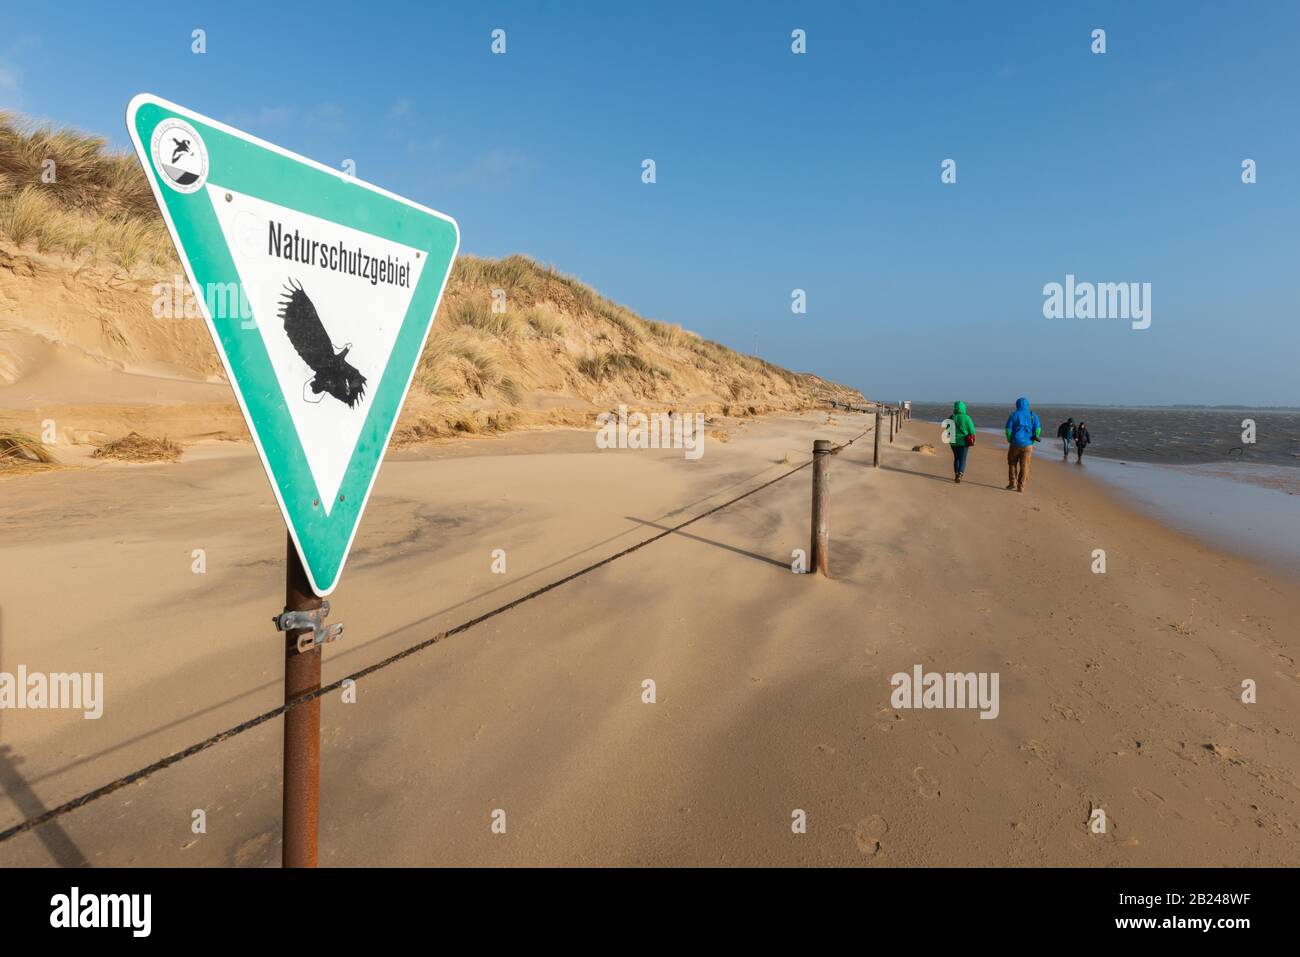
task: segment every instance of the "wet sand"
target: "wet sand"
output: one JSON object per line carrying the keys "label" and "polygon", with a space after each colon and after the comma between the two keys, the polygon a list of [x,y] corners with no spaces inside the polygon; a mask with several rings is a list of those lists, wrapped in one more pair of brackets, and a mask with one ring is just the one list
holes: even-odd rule
{"label": "wet sand", "polygon": [[1293,489],[1300,476],[1300,469],[1265,466],[1177,466],[1124,462],[1097,458],[1085,461],[1085,468],[1120,491],[1122,497],[1169,525],[1275,567],[1292,576],[1300,576],[1300,496]]}
{"label": "wet sand", "polygon": [[[1194,540],[1128,508],[1097,480],[1038,460],[1027,494],[1006,492],[1004,454],[982,441],[963,486],[950,483],[950,457],[910,452],[934,427],[915,421],[872,470],[869,437],[832,460],[831,580],[790,573],[791,549],[808,547],[808,470],[662,540],[359,682],[354,705],[329,695],[322,712],[322,864],[1295,865],[1300,859],[1300,750],[1293,719],[1300,697],[1292,614],[1300,598],[1297,581]],[[180,464],[64,470],[0,483],[0,670],[104,671],[106,702],[100,721],[55,711],[0,711],[0,829],[280,703],[282,660],[269,618],[282,607],[284,529],[250,446],[210,442],[191,449]],[[815,437],[842,440],[866,428],[866,416],[767,418],[739,428],[694,463],[671,451],[595,451],[591,432],[527,433],[395,453],[383,468],[333,607],[349,634],[324,654],[330,681],[650,536],[803,462]],[[277,719],[0,847],[0,865],[272,865],[278,863],[281,725]],[[999,717],[982,721],[975,710],[893,710],[890,675],[923,669],[1000,674]],[[1258,704],[1239,700],[1245,678],[1258,682]],[[1089,832],[1092,809],[1106,811],[1107,833]],[[206,549],[207,573],[192,574],[192,549]],[[507,550],[507,575],[491,573],[495,548]],[[1107,550],[1107,574],[1091,573],[1095,548]],[[207,833],[191,833],[193,810],[206,811]],[[807,833],[791,832],[794,811],[806,812]],[[656,703],[642,703],[644,680],[655,681]],[[496,809],[506,812],[506,834],[491,830]]]}

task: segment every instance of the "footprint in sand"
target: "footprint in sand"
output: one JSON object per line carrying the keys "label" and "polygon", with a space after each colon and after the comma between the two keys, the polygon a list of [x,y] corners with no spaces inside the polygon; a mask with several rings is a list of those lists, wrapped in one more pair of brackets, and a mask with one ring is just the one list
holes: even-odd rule
{"label": "footprint in sand", "polygon": [[1236,827],[1240,823],[1240,819],[1233,811],[1230,805],[1217,799],[1205,798],[1205,802],[1210,806],[1212,819],[1219,825],[1230,828]]}
{"label": "footprint in sand", "polygon": [[1210,742],[1202,745],[1202,747],[1205,751],[1219,759],[1235,765],[1242,765],[1246,764],[1245,758],[1233,747]]}
{"label": "footprint in sand", "polygon": [[1059,718],[1069,721],[1082,723],[1082,719],[1076,710],[1068,706],[1061,703],[1053,703],[1051,706],[1052,710]]}
{"label": "footprint in sand", "polygon": [[890,707],[878,709],[875,720],[875,727],[881,731],[891,731],[903,721],[903,716]]}
{"label": "footprint in sand", "polygon": [[1160,816],[1170,815],[1181,820],[1181,815],[1168,806],[1164,798],[1152,790],[1138,786],[1132,789],[1132,794],[1157,811]]}
{"label": "footprint in sand", "polygon": [[1029,751],[1035,755],[1039,760],[1045,764],[1051,764],[1054,760],[1054,753],[1048,746],[1036,740],[1030,740],[1020,746],[1020,749]]}
{"label": "footprint in sand", "polygon": [[889,824],[880,814],[858,821],[854,829],[854,841],[860,852],[867,857],[874,857],[881,851],[883,836],[889,831]]}
{"label": "footprint in sand", "polygon": [[1166,741],[1164,744],[1165,749],[1171,754],[1183,761],[1198,766],[1201,762],[1196,751],[1188,746],[1186,742],[1178,741]]}
{"label": "footprint in sand", "polygon": [[272,853],[275,849],[277,835],[271,831],[264,831],[244,841],[234,850],[232,861],[234,867],[265,867],[271,865]]}
{"label": "footprint in sand", "polygon": [[958,752],[958,748],[942,731],[930,731],[930,746],[937,753],[946,757],[954,757]]}
{"label": "footprint in sand", "polygon": [[918,767],[913,770],[912,775],[919,793],[928,800],[940,796],[941,792],[938,778],[926,768]]}
{"label": "footprint in sand", "polygon": [[1144,745],[1142,740],[1134,737],[1131,732],[1122,731],[1113,735],[1111,740],[1119,743],[1119,749],[1109,752],[1114,756],[1126,756],[1132,754],[1142,754]]}

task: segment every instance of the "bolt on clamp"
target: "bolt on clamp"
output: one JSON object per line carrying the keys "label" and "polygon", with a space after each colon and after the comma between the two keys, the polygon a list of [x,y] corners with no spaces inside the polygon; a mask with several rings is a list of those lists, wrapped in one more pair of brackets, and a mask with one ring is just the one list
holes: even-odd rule
{"label": "bolt on clamp", "polygon": [[341,638],[344,630],[343,622],[327,626],[323,621],[330,611],[330,601],[323,601],[319,608],[308,610],[286,610],[272,619],[278,631],[285,632],[306,629],[307,633],[297,637],[297,652],[303,653],[330,641]]}

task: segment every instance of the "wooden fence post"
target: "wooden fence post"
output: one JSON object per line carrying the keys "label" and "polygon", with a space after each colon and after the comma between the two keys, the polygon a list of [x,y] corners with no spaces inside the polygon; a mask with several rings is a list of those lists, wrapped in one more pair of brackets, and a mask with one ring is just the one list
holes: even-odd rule
{"label": "wooden fence post", "polygon": [[828,577],[829,515],[828,517],[829,499],[828,476],[832,447],[830,440],[815,440],[814,447],[812,490],[812,531],[810,571]]}

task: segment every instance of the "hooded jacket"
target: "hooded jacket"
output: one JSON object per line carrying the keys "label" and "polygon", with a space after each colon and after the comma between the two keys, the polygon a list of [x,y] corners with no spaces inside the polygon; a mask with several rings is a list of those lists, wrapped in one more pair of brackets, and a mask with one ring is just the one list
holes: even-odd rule
{"label": "hooded jacket", "polygon": [[975,434],[975,426],[972,419],[967,413],[965,402],[958,401],[954,403],[952,418],[953,425],[952,434],[952,440],[949,444],[956,446],[966,446],[965,436]]}
{"label": "hooded jacket", "polygon": [[1041,422],[1037,414],[1031,411],[1027,397],[1021,397],[1016,400],[1016,407],[1009,417],[1004,427],[1007,440],[1014,447],[1022,447],[1031,446],[1035,439],[1041,439]]}

